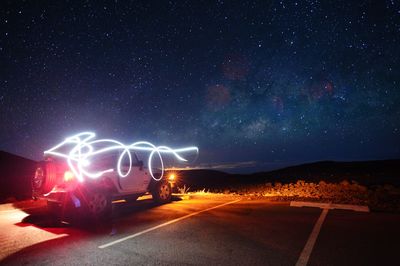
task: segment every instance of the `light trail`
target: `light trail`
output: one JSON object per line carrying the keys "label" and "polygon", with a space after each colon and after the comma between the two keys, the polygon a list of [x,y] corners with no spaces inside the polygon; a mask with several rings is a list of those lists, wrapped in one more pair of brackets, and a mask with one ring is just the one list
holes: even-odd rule
{"label": "light trail", "polygon": [[[161,180],[164,174],[164,163],[162,154],[166,154],[173,155],[177,160],[185,162],[188,161],[179,153],[194,152],[198,153],[199,149],[194,146],[176,149],[165,146],[156,146],[149,142],[143,141],[135,142],[129,145],[126,145],[118,141],[111,139],[95,139],[96,134],[92,132],[82,132],[67,138],[62,142],[43,153],[46,155],[51,155],[66,159],[69,167],[79,181],[84,181],[84,177],[95,179],[100,177],[105,174],[116,170],[120,177],[126,177],[130,172],[132,168],[132,156],[131,151],[142,151],[149,152],[148,163],[149,172],[153,179],[157,181]],[[93,158],[101,154],[105,153],[118,150],[120,154],[117,162],[116,169],[111,168],[94,171],[90,171],[89,167]],[[159,158],[161,166],[161,174],[159,178],[155,177],[152,169],[153,159],[155,155]],[[122,171],[122,163],[126,155],[129,161],[128,170]],[[65,153],[59,151],[69,145],[73,145],[69,152]]]}

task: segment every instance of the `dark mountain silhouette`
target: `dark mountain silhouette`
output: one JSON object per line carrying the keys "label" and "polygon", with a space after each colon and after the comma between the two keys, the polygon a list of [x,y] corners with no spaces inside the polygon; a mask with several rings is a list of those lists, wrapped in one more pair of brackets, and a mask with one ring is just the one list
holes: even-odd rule
{"label": "dark mountain silhouette", "polygon": [[346,180],[351,181],[355,181],[363,185],[370,186],[386,184],[391,184],[395,186],[400,186],[400,159],[392,160],[365,161],[349,162],[324,161],[299,165],[276,170],[268,172],[262,172],[244,175],[236,174],[232,174],[211,170],[184,170],[179,172],[179,179],[178,186],[183,186],[184,184],[194,190],[206,188],[207,189],[217,189],[234,188],[240,186],[264,184],[270,182],[272,183],[277,182],[286,183],[295,182],[298,180],[303,180],[307,182],[317,182],[322,181],[336,183]]}
{"label": "dark mountain silhouette", "polygon": [[37,166],[37,162],[26,158],[9,153],[4,151],[0,151],[0,201],[2,201],[9,197],[14,197],[17,199],[25,199],[31,197],[31,179]]}
{"label": "dark mountain silhouette", "polygon": [[356,181],[364,185],[371,185],[392,184],[398,186],[400,185],[400,159],[394,159],[392,160],[358,161],[352,162],[323,161],[311,163],[288,167],[281,169],[264,173],[256,173],[251,176],[266,176],[275,179],[279,179],[284,182],[290,182],[294,180],[302,179],[306,181],[317,182],[322,180],[328,182],[339,182],[345,180],[351,181],[352,180]]}
{"label": "dark mountain silhouette", "polygon": [[[273,183],[278,182],[284,183],[295,182],[299,180],[303,180],[307,182],[317,182],[322,181],[336,183],[345,180],[351,181],[353,180],[363,185],[370,186],[386,184],[390,184],[400,187],[400,159],[393,160],[346,162],[323,161],[294,166],[268,172],[262,172],[250,174],[231,174],[214,170],[183,170],[178,172],[178,177],[177,186],[181,187],[184,185],[191,188],[191,191],[203,189],[218,190],[233,189],[247,186],[264,184],[269,182]],[[25,199],[31,197],[31,179],[37,166],[37,162],[6,152],[0,150],[0,202],[9,197],[14,197],[17,199]]]}

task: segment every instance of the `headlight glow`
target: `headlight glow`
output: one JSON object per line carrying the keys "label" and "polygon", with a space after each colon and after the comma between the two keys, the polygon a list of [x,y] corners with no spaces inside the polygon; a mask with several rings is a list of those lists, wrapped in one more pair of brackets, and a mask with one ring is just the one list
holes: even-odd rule
{"label": "headlight glow", "polygon": [[176,177],[175,174],[170,174],[168,178],[170,181],[174,181]]}

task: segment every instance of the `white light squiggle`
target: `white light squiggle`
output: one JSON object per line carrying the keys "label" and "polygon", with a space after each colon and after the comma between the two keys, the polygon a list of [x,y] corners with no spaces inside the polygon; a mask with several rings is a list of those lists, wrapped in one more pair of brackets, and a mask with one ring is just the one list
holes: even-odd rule
{"label": "white light squiggle", "polygon": [[[83,181],[85,176],[93,179],[98,178],[107,173],[115,171],[114,168],[99,170],[96,172],[92,172],[88,169],[87,169],[90,164],[90,159],[97,155],[112,151],[120,151],[116,169],[120,177],[126,177],[130,172],[132,168],[132,156],[131,151],[145,151],[150,153],[148,159],[148,166],[149,172],[153,179],[157,181],[162,179],[164,172],[164,164],[162,154],[170,154],[180,161],[188,161],[180,155],[180,153],[193,151],[197,153],[199,151],[197,147],[188,147],[177,149],[173,149],[166,146],[156,146],[149,142],[143,141],[136,142],[129,145],[125,145],[118,141],[110,139],[104,139],[94,140],[96,135],[92,132],[83,132],[67,138],[63,142],[44,152],[44,154],[65,158],[71,170],[79,181]],[[153,158],[155,154],[158,156],[161,166],[161,175],[158,179],[153,175],[152,164]],[[128,156],[129,162],[128,170],[124,172],[122,170],[122,163],[125,156]],[[66,145],[74,145],[72,149],[67,153],[56,151]]]}

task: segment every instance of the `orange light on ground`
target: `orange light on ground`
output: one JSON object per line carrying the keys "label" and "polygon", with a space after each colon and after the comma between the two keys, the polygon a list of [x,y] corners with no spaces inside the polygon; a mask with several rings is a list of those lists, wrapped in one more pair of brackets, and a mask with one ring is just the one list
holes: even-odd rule
{"label": "orange light on ground", "polygon": [[70,171],[66,171],[64,174],[64,181],[68,182],[69,181],[73,180],[74,178],[74,174]]}

